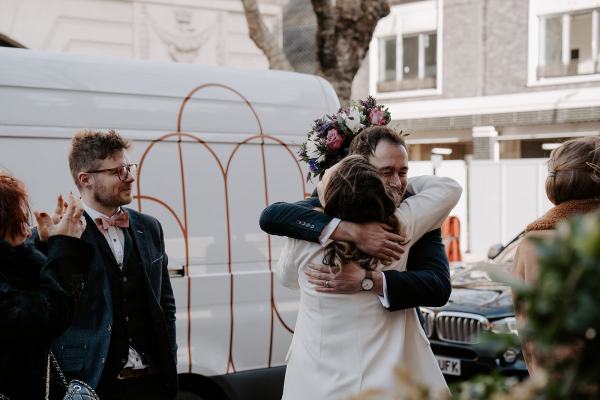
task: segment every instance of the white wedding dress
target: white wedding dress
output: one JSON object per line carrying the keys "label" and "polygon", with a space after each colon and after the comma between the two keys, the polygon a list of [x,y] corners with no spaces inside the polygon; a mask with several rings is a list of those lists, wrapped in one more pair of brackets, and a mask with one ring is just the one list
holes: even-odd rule
{"label": "white wedding dress", "polygon": [[[447,390],[446,384],[414,308],[392,312],[384,308],[378,296],[371,292],[361,292],[353,294],[329,294],[317,292],[303,272],[308,263],[322,264],[324,249],[322,245],[289,238],[277,264],[277,273],[281,282],[288,287],[300,288],[300,305],[293,338],[288,354],[283,400],[329,400],[344,399],[371,388],[390,389],[394,387],[394,367],[398,365],[409,371],[414,380],[432,389]],[[394,269],[405,271],[407,254],[411,244],[427,232],[440,226],[460,197],[461,189],[456,182],[448,178],[424,176],[413,178],[409,181],[409,190],[416,194],[404,200],[396,212],[402,227],[402,232],[409,241],[400,260],[387,267],[379,266],[378,270]]]}

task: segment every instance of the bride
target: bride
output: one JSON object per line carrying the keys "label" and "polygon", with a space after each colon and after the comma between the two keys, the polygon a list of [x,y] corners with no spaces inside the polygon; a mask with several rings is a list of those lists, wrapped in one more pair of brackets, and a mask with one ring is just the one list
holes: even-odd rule
{"label": "bride", "polygon": [[[454,201],[445,198],[444,182],[449,179],[426,176],[410,179],[411,191],[416,194],[406,199],[396,208],[393,197],[386,189],[376,169],[361,155],[352,155],[347,157],[327,171],[319,185],[319,198],[326,213],[347,221],[360,223],[375,221],[390,225],[406,239],[405,252],[399,260],[387,265],[361,252],[353,243],[333,242],[324,247],[318,244],[289,238],[277,265],[277,272],[281,283],[290,288],[300,288],[300,305],[293,338],[288,354],[283,400],[332,400],[346,398],[370,388],[390,389],[394,387],[394,367],[398,365],[409,371],[416,382],[433,390],[448,391],[447,387],[414,308],[392,312],[383,308],[377,295],[368,291],[345,295],[318,292],[303,272],[307,264],[327,264],[333,272],[339,272],[347,262],[354,262],[367,270],[406,269],[406,260],[413,233],[422,231],[421,221],[430,219],[432,213],[450,209],[452,205],[444,203]],[[445,211],[438,219],[437,228],[447,216]]]}

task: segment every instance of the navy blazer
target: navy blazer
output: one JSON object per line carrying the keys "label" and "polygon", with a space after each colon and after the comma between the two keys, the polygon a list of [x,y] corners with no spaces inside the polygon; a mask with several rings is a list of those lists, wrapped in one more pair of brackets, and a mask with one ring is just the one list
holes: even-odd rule
{"label": "navy blazer", "polygon": [[[383,271],[386,281],[388,298],[390,306],[388,310],[392,311],[422,306],[443,306],[448,301],[451,291],[449,264],[441,236],[441,230],[438,228],[427,233],[417,240],[410,249],[407,262],[407,270],[403,272],[393,270]],[[317,197],[313,195],[309,199],[294,203],[288,203],[280,202],[272,204],[261,213],[260,220],[261,229],[269,234],[289,237],[319,243],[320,233],[333,217],[313,209],[321,206]]]}
{"label": "navy blazer", "polygon": [[[109,348],[112,326],[113,311],[111,293],[106,270],[106,257],[111,257],[111,250],[92,219],[86,213],[87,227],[80,238],[94,246],[95,254],[87,279],[88,284],[80,300],[78,309],[69,328],[58,338],[52,344],[53,351],[68,379],[81,379],[96,388],[101,377]],[[164,245],[163,231],[159,221],[150,216],[125,208],[129,215],[130,232],[133,240],[137,246],[145,275],[147,287],[146,294],[156,339],[158,362],[168,381],[166,391],[171,399],[176,396],[177,389],[175,313],[176,309],[173,292],[167,267],[168,261]],[[43,248],[37,239],[38,247]]]}

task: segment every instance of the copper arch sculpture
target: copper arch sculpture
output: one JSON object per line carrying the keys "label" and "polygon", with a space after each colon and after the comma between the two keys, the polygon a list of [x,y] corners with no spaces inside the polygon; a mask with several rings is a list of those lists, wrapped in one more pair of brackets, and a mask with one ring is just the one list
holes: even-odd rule
{"label": "copper arch sculpture", "polygon": [[[227,262],[230,279],[230,300],[229,349],[228,361],[226,372],[236,372],[233,356],[234,311],[234,277],[232,273],[231,228],[228,177],[231,164],[239,149],[243,146],[258,140],[260,144],[265,206],[269,205],[269,195],[264,146],[266,140],[274,142],[284,148],[294,161],[298,170],[301,184],[302,194],[306,193],[304,177],[300,164],[288,145],[278,138],[270,135],[265,135],[258,114],[248,99],[238,91],[226,85],[213,83],[207,83],[199,86],[190,91],[181,104],[178,114],[176,131],[168,133],[152,141],[145,149],[139,162],[137,185],[137,193],[138,209],[142,211],[142,200],[147,200],[158,204],[166,209],[172,215],[180,229],[184,240],[185,248],[185,275],[187,287],[187,328],[189,373],[192,373],[191,330],[191,281],[189,273],[189,243],[184,161],[182,153],[181,142],[184,137],[200,144],[210,153],[222,174],[225,203],[227,234]],[[242,99],[253,115],[258,126],[258,134],[237,143],[229,156],[225,167],[212,147],[201,138],[195,135],[182,130],[183,113],[186,105],[193,95],[202,90],[211,87],[215,87],[230,91]],[[177,137],[179,165],[180,170],[183,216],[183,220],[168,203],[158,198],[141,194],[141,180],[144,163],[146,158],[156,143],[163,142],[172,137]],[[274,295],[274,279],[272,267],[272,251],[271,238],[267,234],[268,266],[270,277],[270,300],[271,304],[270,331],[268,366],[271,367],[272,361],[274,323],[275,316],[285,329],[292,333],[294,332],[283,320],[278,310]]]}

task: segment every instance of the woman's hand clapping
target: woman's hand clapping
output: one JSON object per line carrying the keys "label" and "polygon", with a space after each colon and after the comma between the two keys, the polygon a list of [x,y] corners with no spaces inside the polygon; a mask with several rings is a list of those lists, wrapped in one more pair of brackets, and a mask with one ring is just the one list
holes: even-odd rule
{"label": "woman's hand clapping", "polygon": [[57,206],[53,215],[51,216],[44,212],[34,212],[38,227],[39,236],[42,241],[47,241],[49,237],[56,235],[63,235],[80,238],[86,226],[86,222],[83,216],[84,211],[81,201],[71,193],[68,198],[68,202],[64,202],[62,196],[58,196]]}

